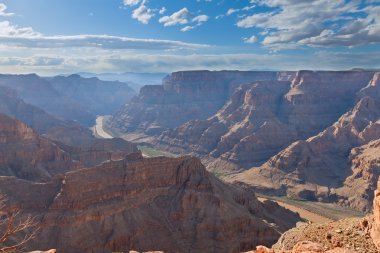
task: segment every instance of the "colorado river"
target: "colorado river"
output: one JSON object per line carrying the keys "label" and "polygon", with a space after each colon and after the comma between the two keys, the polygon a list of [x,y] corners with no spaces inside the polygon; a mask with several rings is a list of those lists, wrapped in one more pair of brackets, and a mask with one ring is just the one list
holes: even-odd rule
{"label": "colorado river", "polygon": [[98,116],[96,120],[96,124],[93,128],[93,132],[96,137],[101,138],[110,139],[114,137],[110,135],[110,134],[105,131],[104,130],[103,125],[104,121],[107,116]]}

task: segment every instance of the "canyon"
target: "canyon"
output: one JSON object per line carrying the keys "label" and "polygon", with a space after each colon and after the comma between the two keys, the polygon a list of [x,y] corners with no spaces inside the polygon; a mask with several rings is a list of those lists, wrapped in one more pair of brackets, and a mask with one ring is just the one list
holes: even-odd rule
{"label": "canyon", "polygon": [[[192,252],[200,250],[204,252],[236,252],[251,249],[260,244],[271,245],[277,240],[282,232],[292,227],[300,220],[299,216],[270,201],[260,203],[251,190],[225,184],[207,172],[199,159],[192,157],[168,158],[144,158],[134,145],[120,139],[100,139],[87,150],[83,147],[71,147],[38,135],[35,131],[16,119],[0,114],[0,146],[1,150],[0,179],[1,192],[12,207],[19,208],[25,213],[39,216],[41,231],[28,245],[31,249],[41,247],[56,248],[60,253],[125,251],[131,249],[146,250],[154,248],[171,252]],[[118,151],[111,149],[116,146],[120,149]]]}
{"label": "canyon", "polygon": [[[88,78],[75,75],[44,78],[36,75],[0,75],[0,189],[11,207],[23,210],[23,215],[29,214],[37,217],[41,229],[36,238],[28,243],[27,249],[53,248],[62,253],[139,251],[190,252],[243,252],[257,248],[257,252],[339,252],[346,249],[355,252],[377,252],[379,229],[378,180],[380,173],[380,74],[373,71],[183,71],[173,73],[164,78],[161,85],[145,85],[137,96],[125,83]],[[374,212],[373,218],[353,218],[321,224],[298,223],[301,217],[270,200],[259,201],[257,197],[262,195],[329,203],[366,213]],[[178,156],[144,157],[137,144]],[[97,138],[90,129],[97,117],[101,120],[101,130],[107,135],[107,139]],[[356,240],[360,243],[351,247],[351,240]],[[350,236],[337,231],[350,231]],[[333,239],[326,238],[324,234],[331,234]],[[113,114],[107,118],[100,115]]]}
{"label": "canyon", "polygon": [[251,186],[260,193],[308,200],[334,203],[363,212],[369,212],[372,206],[373,194],[379,174],[378,156],[380,135],[378,131],[379,121],[379,73],[371,71],[354,70],[348,71],[248,72],[220,71],[198,71],[176,72],[164,79],[162,85],[148,86],[141,89],[140,94],[129,102],[105,124],[107,129],[119,136],[132,140],[150,144],[154,148],[180,155],[190,154],[201,158],[208,170],[221,176],[229,182],[242,182]]}

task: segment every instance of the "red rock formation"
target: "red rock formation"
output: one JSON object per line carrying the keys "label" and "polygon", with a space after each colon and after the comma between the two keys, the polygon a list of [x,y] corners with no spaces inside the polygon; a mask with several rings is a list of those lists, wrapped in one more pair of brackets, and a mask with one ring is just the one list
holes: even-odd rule
{"label": "red rock formation", "polygon": [[258,80],[276,80],[277,77],[275,72],[251,72],[229,71],[186,71],[184,72],[176,72],[165,78],[162,85],[146,86],[141,89],[139,96],[134,99],[117,113],[113,117],[109,123],[109,127],[122,133],[136,132],[151,135],[155,135],[160,134],[164,129],[176,127],[192,119],[205,119],[217,112],[223,105],[236,87],[241,84]]}
{"label": "red rock formation", "polygon": [[375,192],[375,196],[373,204],[374,206],[374,222],[371,233],[372,238],[374,242],[374,243],[380,252],[380,182],[379,180],[377,191]]}
{"label": "red rock formation", "polygon": [[319,134],[304,141],[295,142],[275,156],[259,168],[254,168],[243,173],[234,178],[254,185],[264,191],[276,190],[283,194],[294,197],[312,200],[334,202],[363,211],[370,211],[373,197],[372,193],[376,186],[377,179],[380,173],[379,160],[380,148],[379,144],[380,132],[380,105],[374,98],[366,97],[361,99],[353,109],[341,117],[336,123]]}
{"label": "red rock formation", "polygon": [[78,169],[84,166],[93,166],[107,160],[118,159],[123,159],[127,154],[138,151],[136,146],[123,140],[118,139],[104,140],[97,140],[94,138],[89,142],[84,143],[79,147],[71,147],[38,135],[35,131],[19,121],[3,114],[0,114],[0,175],[5,176],[14,176],[30,180],[47,181],[56,175],[64,173],[68,171]]}
{"label": "red rock formation", "polygon": [[206,120],[195,120],[187,122],[181,126],[164,132],[157,139],[156,146],[174,153],[191,153],[200,156],[207,165],[208,169],[219,171],[229,171],[245,169],[262,164],[282,149],[294,141],[312,136],[323,130],[335,121],[355,103],[356,93],[366,86],[373,74],[369,72],[325,72],[299,71],[296,75],[289,73],[278,73],[278,80],[290,80],[294,79],[292,83],[275,81],[257,82],[250,85],[243,85],[236,90],[222,109],[212,117]]}
{"label": "red rock formation", "polygon": [[38,184],[13,178],[0,177],[1,189],[13,205],[21,207],[29,213],[41,215],[42,219],[41,232],[33,243],[29,244],[29,248],[54,247],[61,253],[128,251],[134,249],[139,251],[160,250],[167,252],[238,252],[251,249],[260,244],[270,245],[278,239],[280,232],[292,227],[299,218],[289,211],[269,202],[263,204],[257,200],[252,192],[230,185],[226,185],[208,173],[198,159],[189,157],[175,158],[158,158],[144,159],[139,155],[123,160],[105,163],[94,168],[78,170],[67,173],[64,177],[44,184]]}

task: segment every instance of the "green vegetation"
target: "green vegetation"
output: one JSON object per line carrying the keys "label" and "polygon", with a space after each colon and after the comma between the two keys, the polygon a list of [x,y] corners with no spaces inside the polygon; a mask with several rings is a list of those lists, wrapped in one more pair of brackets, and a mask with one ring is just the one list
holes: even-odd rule
{"label": "green vegetation", "polygon": [[281,202],[298,207],[313,213],[318,214],[322,216],[333,220],[337,220],[352,217],[362,217],[366,214],[354,210],[342,207],[336,204],[318,202],[301,200],[296,199],[287,197],[282,197],[270,196],[259,194],[255,194],[260,197]]}
{"label": "green vegetation", "polygon": [[149,157],[158,157],[162,156],[169,157],[176,157],[176,155],[172,154],[171,153],[158,150],[144,145],[138,145],[138,149],[145,155]]}

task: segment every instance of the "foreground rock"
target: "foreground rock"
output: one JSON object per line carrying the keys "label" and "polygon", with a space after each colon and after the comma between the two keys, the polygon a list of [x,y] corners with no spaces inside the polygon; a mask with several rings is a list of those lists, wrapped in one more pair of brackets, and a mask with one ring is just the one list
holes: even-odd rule
{"label": "foreground rock", "polygon": [[374,224],[371,233],[372,238],[374,243],[380,252],[380,180],[378,186],[376,193],[375,191],[374,207]]}
{"label": "foreground rock", "polygon": [[263,246],[259,246],[256,251],[251,251],[251,253],[311,253],[315,252],[338,253],[375,253],[380,252],[379,237],[380,226],[379,211],[380,209],[378,192],[380,188],[380,181],[375,195],[374,208],[374,218],[372,215],[365,218],[353,218],[322,224],[314,224],[298,223],[296,228],[291,229],[283,234],[280,239],[271,249]]}
{"label": "foreground rock", "polygon": [[252,192],[230,185],[226,185],[208,173],[198,159],[189,157],[175,158],[159,158],[143,159],[139,153],[124,160],[108,162],[93,168],[76,170],[66,173],[64,178],[57,178],[42,185],[9,177],[0,177],[1,189],[13,205],[21,207],[29,213],[41,215],[41,232],[29,247],[34,248],[43,247],[54,247],[61,253],[104,252],[116,252],[132,250],[145,251],[154,249],[169,252],[239,252],[251,249],[260,244],[269,246],[276,242],[282,232],[293,226],[300,218],[272,202],[260,203]]}

